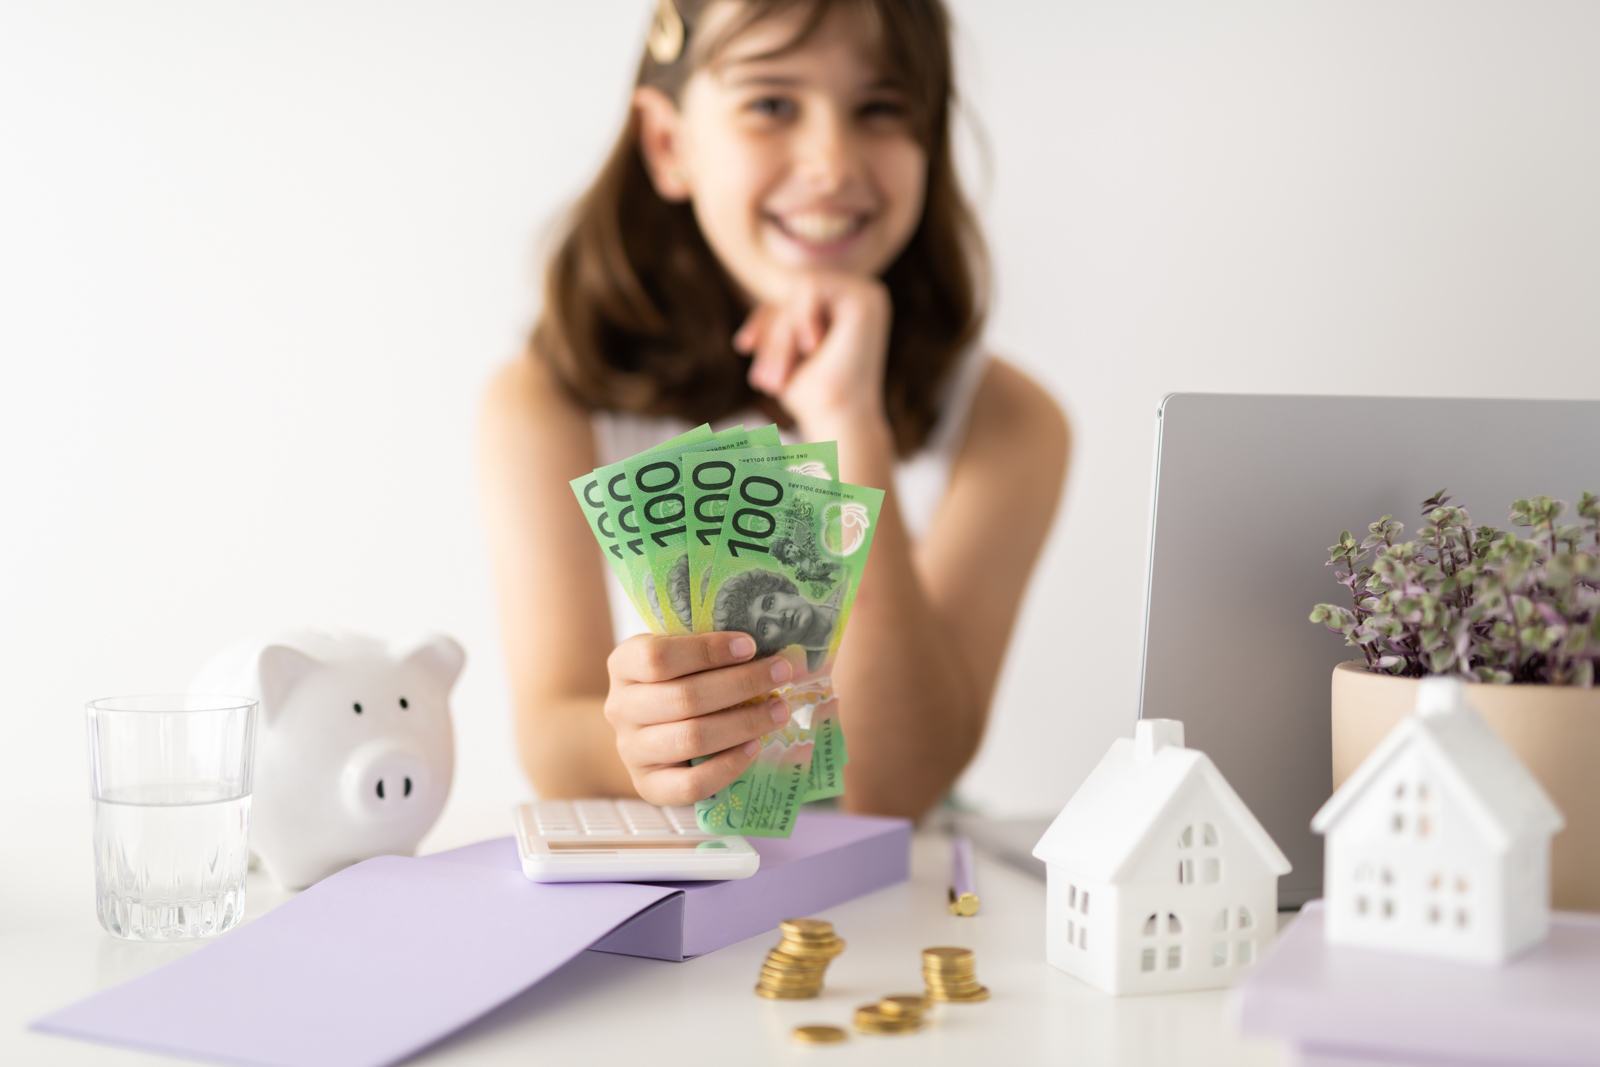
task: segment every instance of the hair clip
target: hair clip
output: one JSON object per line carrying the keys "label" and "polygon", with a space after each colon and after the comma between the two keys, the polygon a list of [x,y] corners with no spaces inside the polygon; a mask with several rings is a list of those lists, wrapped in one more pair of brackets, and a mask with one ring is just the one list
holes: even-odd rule
{"label": "hair clip", "polygon": [[647,38],[647,45],[651,56],[659,65],[670,65],[680,57],[685,43],[685,26],[673,0],[658,0],[655,16]]}

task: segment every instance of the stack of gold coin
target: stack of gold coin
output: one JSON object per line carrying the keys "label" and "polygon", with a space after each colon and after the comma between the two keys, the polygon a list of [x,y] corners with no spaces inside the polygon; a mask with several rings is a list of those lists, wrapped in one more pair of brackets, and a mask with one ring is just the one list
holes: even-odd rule
{"label": "stack of gold coin", "polygon": [[930,1005],[926,998],[916,995],[892,995],[884,998],[874,1004],[860,1006],[855,1012],[854,1026],[859,1032],[877,1034],[906,1033],[914,1032],[922,1027],[925,1013]]}
{"label": "stack of gold coin", "polygon": [[817,996],[821,991],[825,971],[830,961],[844,950],[845,942],[836,936],[831,923],[812,919],[789,919],[781,924],[783,939],[768,955],[763,964],[756,990],[759,995],[774,999],[803,999]]}
{"label": "stack of gold coin", "polygon": [[950,1002],[970,1002],[986,1000],[989,996],[989,990],[978,982],[975,975],[975,957],[970,949],[955,947],[932,947],[922,952],[923,970],[928,996],[935,1000]]}

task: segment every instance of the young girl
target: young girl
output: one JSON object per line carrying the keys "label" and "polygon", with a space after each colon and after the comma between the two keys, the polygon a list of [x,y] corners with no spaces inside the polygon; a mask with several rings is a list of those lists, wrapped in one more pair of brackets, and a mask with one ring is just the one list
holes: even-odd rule
{"label": "young girl", "polygon": [[1065,471],[1069,436],[1061,411],[1034,381],[976,348],[985,305],[983,248],[953,169],[949,126],[954,95],[947,16],[938,0],[660,0],[624,131],[594,184],[578,204],[548,266],[545,305],[527,354],[497,375],[485,403],[482,449],[489,531],[515,699],[521,762],[542,797],[631,796],[667,806],[701,800],[738,777],[789,710],[781,701],[734,708],[787,680],[789,665],[737,631],[667,638],[640,633],[617,644],[613,623],[642,630],[602,561],[567,481],[709,420],[715,427],[778,421],[788,439],[838,441],[842,480],[889,490],[834,678],[850,753],[844,803],[851,810],[919,817],[949,789],[978,746],[1021,596],[1056,507]]}

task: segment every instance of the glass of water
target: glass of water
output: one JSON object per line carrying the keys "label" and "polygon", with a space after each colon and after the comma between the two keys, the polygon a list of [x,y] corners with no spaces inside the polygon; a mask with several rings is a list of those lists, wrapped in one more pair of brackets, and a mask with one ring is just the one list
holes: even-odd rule
{"label": "glass of water", "polygon": [[239,924],[244,913],[257,704],[252,698],[181,695],[111,698],[87,704],[92,789],[95,808],[96,907],[100,923],[110,934],[131,940],[164,941],[210,937]]}

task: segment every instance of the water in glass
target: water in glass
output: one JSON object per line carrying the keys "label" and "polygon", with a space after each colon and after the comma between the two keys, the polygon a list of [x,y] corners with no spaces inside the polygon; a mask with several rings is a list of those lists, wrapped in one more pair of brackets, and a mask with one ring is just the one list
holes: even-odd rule
{"label": "water in glass", "polygon": [[167,788],[130,789],[95,800],[96,907],[102,927],[118,937],[141,940],[175,940],[214,936],[235,927],[243,917],[248,856],[249,795],[217,798],[217,790]]}

